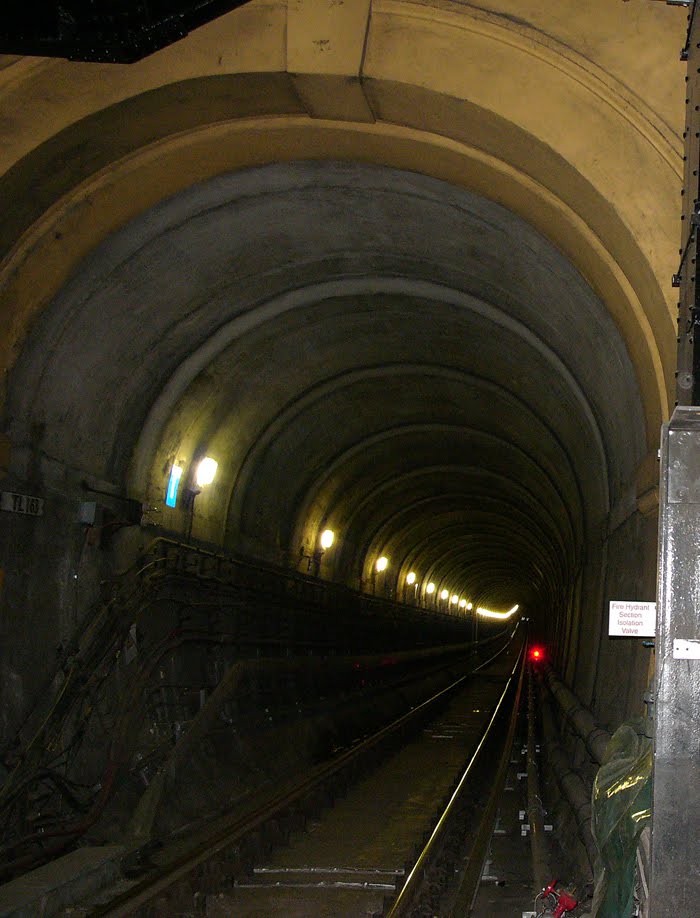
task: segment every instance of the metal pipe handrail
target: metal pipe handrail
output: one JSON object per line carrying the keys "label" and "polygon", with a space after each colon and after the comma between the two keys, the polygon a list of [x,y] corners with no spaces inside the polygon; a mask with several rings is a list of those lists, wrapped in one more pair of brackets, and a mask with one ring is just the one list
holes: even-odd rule
{"label": "metal pipe handrail", "polygon": [[544,665],[543,670],[545,679],[552,696],[556,701],[567,720],[584,743],[594,761],[599,765],[603,762],[605,753],[611,734],[599,726],[591,713],[576,696],[559,678],[550,665]]}
{"label": "metal pipe handrail", "polygon": [[548,700],[542,699],[542,721],[547,760],[551,766],[558,784],[575,818],[579,832],[591,868],[593,870],[597,856],[597,849],[591,832],[592,816],[591,793],[580,774],[571,767],[561,747],[561,739],[556,728]]}
{"label": "metal pipe handrail", "polygon": [[[181,541],[165,535],[159,535],[148,544],[141,554],[139,563],[126,573],[138,577],[162,574],[165,567],[179,573],[214,579],[225,570],[255,575],[266,574],[269,578],[269,584],[284,585],[283,595],[288,599],[290,595],[286,590],[287,585],[294,585],[304,593],[303,600],[325,605],[332,599],[352,603],[355,608],[373,614],[379,609],[398,613],[403,621],[412,620],[416,622],[434,621],[453,627],[467,627],[467,621],[456,615],[370,595],[342,584],[324,580],[266,562],[223,553],[209,548]],[[187,555],[198,558],[199,562],[193,568],[183,564]],[[230,580],[224,582],[236,583]]]}

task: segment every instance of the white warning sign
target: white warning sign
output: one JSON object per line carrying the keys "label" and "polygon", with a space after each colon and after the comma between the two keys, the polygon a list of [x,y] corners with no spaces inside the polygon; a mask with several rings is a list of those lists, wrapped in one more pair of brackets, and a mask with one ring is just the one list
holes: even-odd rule
{"label": "white warning sign", "polygon": [[610,601],[609,608],[609,636],[638,637],[654,637],[656,632],[656,603],[639,601]]}

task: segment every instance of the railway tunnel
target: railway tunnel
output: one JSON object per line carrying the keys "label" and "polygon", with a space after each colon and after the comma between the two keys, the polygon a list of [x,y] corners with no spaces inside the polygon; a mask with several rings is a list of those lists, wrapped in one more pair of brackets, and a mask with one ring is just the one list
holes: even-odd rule
{"label": "railway tunnel", "polygon": [[[44,707],[102,592],[156,535],[374,598],[378,602],[454,617],[471,636],[479,623],[476,608],[521,609],[562,677],[608,732],[641,712],[654,656],[640,641],[607,638],[608,600],[653,600],[656,588],[659,431],[674,405],[677,303],[669,279],[677,268],[683,159],[683,66],[676,61],[688,27],[683,9],[658,2],[542,4],[422,2],[293,3],[253,0],[132,64],[10,54],[0,56],[3,366],[2,491],[40,501],[3,507],[0,541],[4,768],[13,768],[26,724]],[[205,456],[217,463],[212,481],[199,486],[195,469]]]}

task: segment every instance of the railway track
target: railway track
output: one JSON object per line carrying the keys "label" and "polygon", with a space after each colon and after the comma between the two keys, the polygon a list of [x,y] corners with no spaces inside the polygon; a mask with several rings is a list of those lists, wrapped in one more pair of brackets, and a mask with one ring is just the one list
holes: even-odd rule
{"label": "railway track", "polygon": [[525,636],[519,627],[510,642],[473,671],[393,723],[297,779],[267,791],[238,812],[170,840],[161,848],[152,845],[132,852],[123,864],[127,877],[73,914],[101,918],[132,915],[154,918],[231,918],[287,918],[426,915],[445,915],[471,901],[478,884],[499,781],[510,751],[523,665]]}

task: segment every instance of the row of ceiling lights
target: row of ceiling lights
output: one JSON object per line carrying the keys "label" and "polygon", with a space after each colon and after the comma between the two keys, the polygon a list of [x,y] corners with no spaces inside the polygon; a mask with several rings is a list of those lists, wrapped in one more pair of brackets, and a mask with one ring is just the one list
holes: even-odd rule
{"label": "row of ceiling lights", "polygon": [[[473,604],[465,598],[460,598],[458,594],[452,594],[451,597],[449,589],[442,589],[439,595],[441,600],[449,600],[451,605],[459,605],[459,607],[468,610],[473,610]],[[388,558],[381,556],[375,564],[377,572],[382,572],[388,568]],[[406,584],[410,586],[416,584],[417,576],[414,571],[410,571],[405,578]],[[436,586],[434,582],[430,581],[425,588],[426,594],[431,595],[435,592]]]}
{"label": "row of ceiling lights", "polygon": [[[456,594],[450,595],[449,589],[443,588],[438,596],[444,601],[449,600],[450,605],[456,605],[469,612],[474,608],[472,602]],[[519,609],[519,605],[517,604],[506,612],[497,612],[478,606],[475,612],[484,617],[499,619],[507,619]],[[325,550],[333,545],[335,538],[333,530],[327,529],[322,532],[319,540],[321,548]],[[388,569],[389,559],[382,554],[375,563],[375,569],[377,573],[381,573]],[[405,581],[408,586],[416,585],[417,575],[413,570],[406,575]],[[425,593],[431,595],[436,591],[436,584],[430,580],[425,588]]]}
{"label": "row of ceiling lights", "polygon": [[[213,482],[218,468],[218,461],[206,455],[198,464],[195,470],[194,482],[198,489],[207,486]],[[173,465],[171,471],[166,496],[166,505],[176,507],[178,490],[183,471],[183,466]],[[441,600],[445,601],[449,599],[450,605],[456,605],[470,612],[473,608],[473,604],[464,597],[460,597],[455,593],[450,596],[450,591],[444,587],[439,594]],[[319,538],[319,543],[322,550],[328,550],[335,542],[335,532],[330,529],[324,529]],[[519,609],[517,604],[506,613],[497,613],[479,606],[476,611],[482,616],[494,618],[508,618]],[[380,573],[386,570],[389,564],[388,558],[382,555],[377,560],[375,565],[376,571]],[[410,586],[416,584],[417,576],[413,570],[406,575],[406,584]],[[436,589],[434,582],[430,581],[425,588],[426,595],[432,595]]]}

